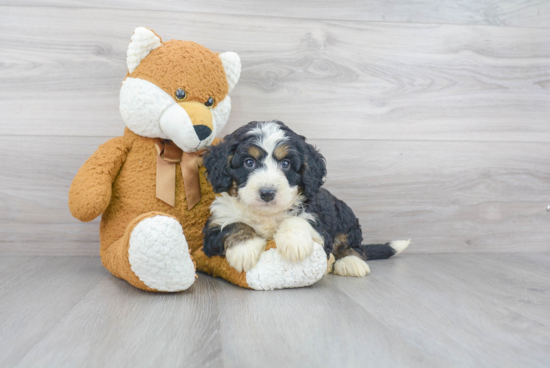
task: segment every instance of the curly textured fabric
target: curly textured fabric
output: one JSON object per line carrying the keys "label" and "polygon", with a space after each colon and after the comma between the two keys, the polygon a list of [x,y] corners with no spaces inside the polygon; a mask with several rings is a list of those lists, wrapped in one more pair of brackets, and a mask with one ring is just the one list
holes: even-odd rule
{"label": "curly textured fabric", "polygon": [[159,215],[142,220],[133,230],[130,237],[130,246],[128,250],[128,259],[134,274],[149,287],[161,291],[171,292],[185,290],[191,286],[195,279],[195,267],[190,256],[186,240],[179,223],[175,218]]}
{"label": "curly textured fabric", "polygon": [[227,76],[229,88],[230,93],[237,83],[240,77],[241,71],[241,66],[240,57],[236,53],[232,52],[226,52],[219,55],[220,58],[224,67],[226,76]]}
{"label": "curly textured fabric", "polygon": [[161,38],[152,31],[143,27],[137,27],[131,38],[132,41],[127,51],[127,66],[130,73],[133,72],[143,58],[144,59],[148,55],[150,51],[160,46],[162,42]]}
{"label": "curly textured fabric", "polygon": [[152,50],[149,54],[129,76],[133,78],[138,78],[151,82],[166,92],[169,96],[174,96],[177,89],[181,88],[185,90],[188,95],[186,101],[197,101],[203,103],[211,96],[215,102],[214,106],[228,94],[229,88],[222,61],[217,54],[202,46],[190,41],[171,40],[166,42],[160,47]]}
{"label": "curly textured fabric", "polygon": [[321,279],[326,272],[327,268],[327,259],[326,254],[321,244],[315,243],[313,254],[302,261],[294,263],[284,259],[276,249],[269,249],[262,254],[255,267],[246,273],[246,281],[249,287],[256,290],[270,290],[288,288],[294,288],[312,285]]}

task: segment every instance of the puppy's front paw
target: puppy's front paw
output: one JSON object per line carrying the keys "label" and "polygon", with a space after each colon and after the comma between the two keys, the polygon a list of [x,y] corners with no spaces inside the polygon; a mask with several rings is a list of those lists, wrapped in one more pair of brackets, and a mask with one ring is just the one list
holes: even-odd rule
{"label": "puppy's front paw", "polygon": [[226,250],[226,258],[229,264],[239,272],[245,271],[245,272],[253,268],[256,264],[262,251],[265,250],[266,240],[262,238],[257,237],[245,242],[234,246]]}
{"label": "puppy's front paw", "polygon": [[314,247],[313,235],[312,232],[314,231],[309,223],[301,218],[294,217],[284,221],[279,228],[274,236],[275,243],[277,248],[283,257],[292,262],[296,262],[301,261],[308,257],[313,253]]}

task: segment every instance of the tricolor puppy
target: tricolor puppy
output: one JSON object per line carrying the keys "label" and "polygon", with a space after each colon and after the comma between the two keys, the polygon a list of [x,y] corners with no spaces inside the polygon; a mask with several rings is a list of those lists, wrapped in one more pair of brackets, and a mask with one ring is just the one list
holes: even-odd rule
{"label": "tricolor puppy", "polygon": [[266,245],[266,241],[273,239],[282,256],[293,262],[300,261],[312,254],[314,241],[323,245],[335,273],[344,276],[363,276],[370,272],[366,260],[387,258],[402,252],[408,245],[410,241],[394,241],[384,244],[362,245],[362,234],[358,220],[350,208],[322,187],[326,174],[326,167],[324,157],[301,136],[295,133],[280,121],[263,122],[252,122],[227,135],[221,144],[209,148],[204,160],[208,178],[216,193],[221,193],[211,206],[211,215],[204,229],[204,251],[207,256],[225,255],[230,265],[239,271],[247,271],[254,267]]}

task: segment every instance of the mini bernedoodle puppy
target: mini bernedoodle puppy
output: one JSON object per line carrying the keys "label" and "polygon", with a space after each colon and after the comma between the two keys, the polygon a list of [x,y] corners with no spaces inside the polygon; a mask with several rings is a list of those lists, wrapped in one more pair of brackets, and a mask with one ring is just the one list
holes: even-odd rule
{"label": "mini bernedoodle puppy", "polygon": [[301,261],[313,253],[314,242],[323,245],[334,273],[343,276],[363,276],[370,272],[366,260],[388,258],[401,252],[409,245],[409,241],[394,241],[384,244],[362,245],[362,232],[357,218],[349,207],[322,187],[326,174],[325,158],[314,147],[306,142],[305,137],[298,135],[281,122],[277,121],[251,122],[225,137],[222,143],[209,148],[204,160],[208,179],[216,193],[221,193],[211,205],[211,215],[204,228],[204,251],[207,256],[224,255],[231,266],[240,272],[253,268],[266,246],[266,241],[273,239],[282,256],[293,262]]}

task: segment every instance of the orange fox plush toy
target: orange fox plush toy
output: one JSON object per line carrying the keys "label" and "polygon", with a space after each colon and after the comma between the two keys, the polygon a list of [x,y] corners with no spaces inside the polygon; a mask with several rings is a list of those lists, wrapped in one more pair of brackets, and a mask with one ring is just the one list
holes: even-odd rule
{"label": "orange fox plush toy", "polygon": [[256,266],[247,272],[238,272],[227,263],[224,257],[207,257],[202,251],[202,231],[215,195],[205,177],[201,154],[227,122],[231,106],[229,93],[235,86],[240,76],[241,67],[239,55],[231,52],[217,54],[194,42],[175,40],[164,42],[154,31],[141,27],[134,30],[127,54],[128,73],[122,84],[120,95],[120,111],[126,126],[124,136],[111,139],[100,147],[82,166],[74,179],[69,192],[69,208],[74,217],[89,222],[101,214],[100,237],[100,253],[103,264],[112,274],[143,290],[171,292],[185,290],[194,283],[196,269],[225,279],[239,286],[264,290],[312,285],[320,279],[327,269],[327,258],[320,244],[316,244],[315,252],[303,261],[292,264],[282,258],[274,247],[263,253]]}

